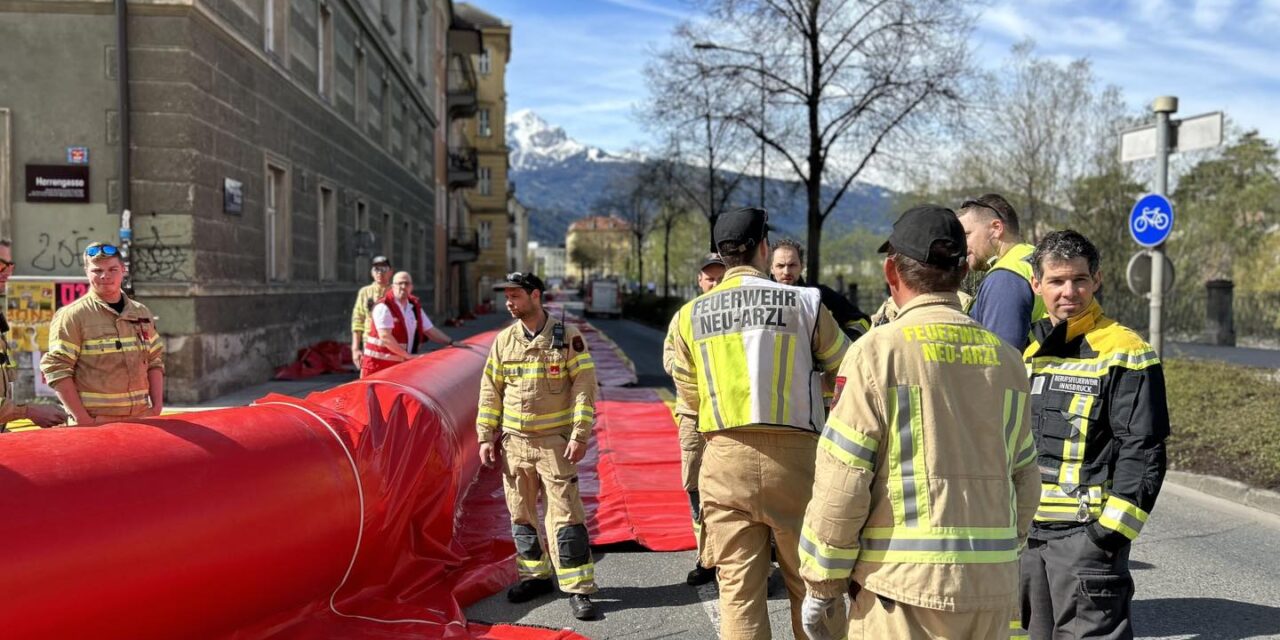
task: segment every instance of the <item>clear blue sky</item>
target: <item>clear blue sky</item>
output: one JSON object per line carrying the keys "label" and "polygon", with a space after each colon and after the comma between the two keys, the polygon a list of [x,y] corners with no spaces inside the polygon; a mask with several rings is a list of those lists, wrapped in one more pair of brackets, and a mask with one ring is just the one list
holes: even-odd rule
{"label": "clear blue sky", "polygon": [[[974,36],[977,59],[993,66],[1006,58],[1011,44],[1028,37],[1036,41],[1039,54],[1065,60],[1083,56],[1090,58],[1101,81],[1120,86],[1131,105],[1138,108],[1158,95],[1178,95],[1182,117],[1221,109],[1242,128],[1256,128],[1273,141],[1280,136],[1280,0],[997,0],[984,7]],[[682,0],[473,0],[474,4],[513,23],[514,50],[507,82],[511,109],[530,108],[580,141],[617,151],[645,140],[645,133],[633,118],[636,106],[646,97],[642,70],[651,50],[664,46],[674,25],[692,10]]]}

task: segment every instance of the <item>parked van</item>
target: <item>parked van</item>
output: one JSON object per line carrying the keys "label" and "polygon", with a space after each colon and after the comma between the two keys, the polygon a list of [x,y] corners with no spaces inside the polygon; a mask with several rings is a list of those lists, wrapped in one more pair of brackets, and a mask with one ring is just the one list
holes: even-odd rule
{"label": "parked van", "polygon": [[594,315],[621,317],[621,294],[619,285],[615,280],[598,279],[590,281],[587,287],[584,308],[584,315],[590,317]]}

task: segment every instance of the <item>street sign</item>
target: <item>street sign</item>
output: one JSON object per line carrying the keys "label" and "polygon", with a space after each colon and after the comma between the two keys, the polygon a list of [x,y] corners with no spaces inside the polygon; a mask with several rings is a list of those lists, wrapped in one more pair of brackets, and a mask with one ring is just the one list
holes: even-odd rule
{"label": "street sign", "polygon": [[[1224,116],[1222,112],[1212,112],[1178,120],[1170,120],[1169,140],[1167,144],[1170,153],[1180,153],[1219,146],[1222,141]],[[1121,131],[1120,158],[1122,162],[1129,162],[1157,157],[1156,128],[1154,124]]]}
{"label": "street sign", "polygon": [[[1142,250],[1134,254],[1127,265],[1126,279],[1127,285],[1134,294],[1145,296],[1151,292],[1152,284],[1152,251]],[[1165,266],[1162,287],[1163,292],[1167,293],[1172,289],[1175,277],[1173,263],[1164,253],[1159,252]]]}
{"label": "street sign", "polygon": [[1168,237],[1172,231],[1174,219],[1174,211],[1171,203],[1165,196],[1158,194],[1147,194],[1138,200],[1131,211],[1129,219],[1129,231],[1134,240],[1139,244],[1146,247],[1155,247],[1163,243]]}

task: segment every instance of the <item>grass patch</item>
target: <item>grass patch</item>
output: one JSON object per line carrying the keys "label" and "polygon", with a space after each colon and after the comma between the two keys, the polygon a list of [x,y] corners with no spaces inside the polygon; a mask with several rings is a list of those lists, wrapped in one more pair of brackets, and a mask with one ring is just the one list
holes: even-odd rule
{"label": "grass patch", "polygon": [[1280,381],[1275,370],[1251,368],[1211,361],[1184,359],[1171,359],[1164,362],[1172,430],[1168,446],[1171,467],[1183,471],[1215,475],[1240,481],[1256,487],[1280,490]]}

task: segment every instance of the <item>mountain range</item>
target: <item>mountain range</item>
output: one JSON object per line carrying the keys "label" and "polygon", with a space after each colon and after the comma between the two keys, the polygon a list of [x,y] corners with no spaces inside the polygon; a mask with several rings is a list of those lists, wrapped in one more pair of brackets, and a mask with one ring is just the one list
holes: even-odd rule
{"label": "mountain range", "polygon": [[[513,112],[507,121],[506,137],[510,153],[510,178],[515,183],[517,197],[530,211],[530,239],[545,244],[562,244],[570,223],[579,218],[600,213],[593,210],[601,195],[636,171],[646,159],[639,154],[615,154],[570,138],[562,127],[552,125],[529,109]],[[892,222],[890,211],[893,192],[878,186],[859,182],[850,188],[824,226],[824,237],[845,234],[857,227],[865,227],[878,232],[886,231]],[[770,223],[784,235],[804,241],[806,234],[806,201],[802,182],[771,177],[766,180],[766,201],[770,210]],[[758,176],[744,175],[740,183],[740,204],[753,204],[756,200]]]}

